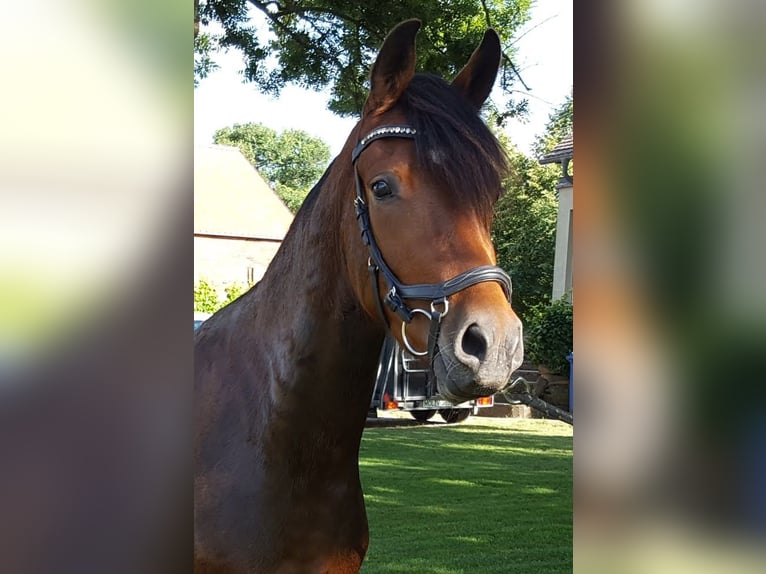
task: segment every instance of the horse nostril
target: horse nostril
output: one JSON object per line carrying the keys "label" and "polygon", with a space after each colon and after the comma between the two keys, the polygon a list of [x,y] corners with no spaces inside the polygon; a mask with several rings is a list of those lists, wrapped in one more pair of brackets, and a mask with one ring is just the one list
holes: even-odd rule
{"label": "horse nostril", "polygon": [[483,362],[487,353],[487,341],[478,324],[472,323],[466,330],[463,335],[462,342],[462,350],[468,355],[476,357],[481,362]]}

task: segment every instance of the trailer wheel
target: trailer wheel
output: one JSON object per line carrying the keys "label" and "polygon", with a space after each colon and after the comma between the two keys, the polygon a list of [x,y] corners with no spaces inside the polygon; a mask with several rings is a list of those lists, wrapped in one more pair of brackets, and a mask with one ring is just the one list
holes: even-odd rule
{"label": "trailer wheel", "polygon": [[439,410],[440,416],[448,423],[458,423],[463,421],[467,419],[471,413],[471,409],[443,409]]}
{"label": "trailer wheel", "polygon": [[416,410],[410,411],[411,416],[416,420],[422,422],[426,422],[436,414],[436,410],[431,409],[429,410]]}

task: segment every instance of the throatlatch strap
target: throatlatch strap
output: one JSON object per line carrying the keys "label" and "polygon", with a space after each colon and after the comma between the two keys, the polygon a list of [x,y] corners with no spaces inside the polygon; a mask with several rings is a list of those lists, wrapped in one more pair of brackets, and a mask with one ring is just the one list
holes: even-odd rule
{"label": "throatlatch strap", "polygon": [[389,326],[383,307],[380,294],[378,279],[378,267],[374,262],[370,261],[368,268],[371,277],[377,309],[380,317],[384,325]]}

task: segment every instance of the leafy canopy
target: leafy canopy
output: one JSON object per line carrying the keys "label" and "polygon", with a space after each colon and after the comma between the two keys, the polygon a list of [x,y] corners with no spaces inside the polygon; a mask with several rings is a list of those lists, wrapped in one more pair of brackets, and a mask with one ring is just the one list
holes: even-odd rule
{"label": "leafy canopy", "polygon": [[[534,308],[546,305],[550,300],[552,288],[558,203],[556,188],[561,175],[559,165],[541,165],[537,159],[527,156],[514,147],[503,133],[497,136],[507,149],[512,174],[505,183],[506,192],[496,205],[492,234],[499,265],[511,275],[514,289],[513,298],[514,308],[524,322],[535,314]],[[573,102],[571,94],[550,116],[544,132],[538,136],[534,146],[535,154],[539,156],[549,151],[565,136],[571,134],[573,123]]]}
{"label": "leafy canopy", "polygon": [[511,275],[513,283],[513,305],[523,322],[527,319],[531,309],[550,300],[552,289],[557,211],[556,185],[559,179],[558,167],[540,165],[534,158],[530,158],[515,148],[509,148],[508,155],[512,174],[505,183],[506,192],[497,203],[492,231],[492,237],[499,265]]}
{"label": "leafy canopy", "polygon": [[216,131],[214,135],[214,143],[238,147],[248,160],[270,184],[290,210],[295,213],[312,187],[319,179],[326,168],[330,158],[330,148],[325,142],[301,130],[286,130],[280,133],[261,124],[247,123],[226,127]]}
{"label": "leafy canopy", "polygon": [[[453,78],[479,43],[486,28],[491,25],[498,33],[505,49],[500,84],[508,97],[502,118],[524,112],[526,100],[512,100],[510,94],[519,74],[511,63],[515,53],[510,40],[518,29],[529,20],[531,0],[404,0],[396,2],[360,2],[356,0],[200,0],[195,18],[195,84],[216,67],[214,55],[218,50],[236,49],[244,56],[244,79],[255,83],[260,90],[276,96],[287,83],[317,90],[329,88],[331,96],[328,108],[339,115],[360,115],[366,94],[368,74],[376,53],[388,31],[401,21],[411,18],[420,18],[424,25],[418,36],[419,65],[421,69],[449,78]],[[265,21],[269,34],[259,34],[255,23],[257,18]]]}

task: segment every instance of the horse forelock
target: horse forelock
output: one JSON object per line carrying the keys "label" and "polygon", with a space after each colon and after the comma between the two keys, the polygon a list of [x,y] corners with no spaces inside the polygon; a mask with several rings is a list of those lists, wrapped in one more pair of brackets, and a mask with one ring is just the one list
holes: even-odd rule
{"label": "horse forelock", "polygon": [[508,172],[508,163],[506,154],[500,143],[475,110],[458,91],[443,79],[431,74],[416,74],[401,97],[400,103],[410,125],[418,131],[415,140],[417,167],[441,184],[441,188],[453,195],[459,204],[467,203],[485,214],[490,213],[502,190],[502,182]]}

